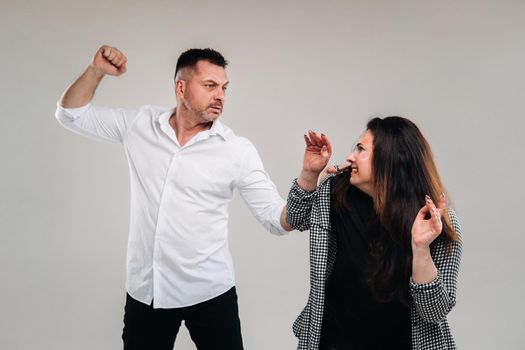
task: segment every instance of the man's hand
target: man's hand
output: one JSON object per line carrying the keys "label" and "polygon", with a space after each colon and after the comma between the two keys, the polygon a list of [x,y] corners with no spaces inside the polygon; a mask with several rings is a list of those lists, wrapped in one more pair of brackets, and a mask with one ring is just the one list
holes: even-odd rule
{"label": "man's hand", "polygon": [[110,75],[115,76],[119,76],[126,72],[126,67],[127,59],[124,54],[117,49],[118,48],[111,47],[107,45],[103,45],[97,52],[93,58],[91,65],[91,67],[101,73]]}

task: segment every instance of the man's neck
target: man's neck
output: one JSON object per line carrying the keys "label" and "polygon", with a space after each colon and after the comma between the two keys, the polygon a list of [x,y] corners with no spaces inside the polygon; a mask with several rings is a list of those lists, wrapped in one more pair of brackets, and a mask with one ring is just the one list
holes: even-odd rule
{"label": "man's neck", "polygon": [[176,109],[170,118],[169,123],[175,132],[178,141],[181,147],[185,144],[194,136],[198,133],[205,130],[209,130],[214,122],[203,122],[198,120],[194,117],[186,113],[180,112]]}

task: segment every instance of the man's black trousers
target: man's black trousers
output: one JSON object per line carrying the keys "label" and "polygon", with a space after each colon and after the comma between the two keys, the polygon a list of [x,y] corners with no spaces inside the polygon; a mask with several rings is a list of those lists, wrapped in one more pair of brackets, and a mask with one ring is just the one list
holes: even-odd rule
{"label": "man's black trousers", "polygon": [[239,350],[243,349],[236,291],[234,287],[225,293],[212,299],[192,306],[172,309],[154,309],[152,305],[147,305],[133,299],[128,293],[125,308],[123,336],[124,350],[172,350],[178,331],[183,320],[190,334],[191,338],[196,345],[198,350]]}

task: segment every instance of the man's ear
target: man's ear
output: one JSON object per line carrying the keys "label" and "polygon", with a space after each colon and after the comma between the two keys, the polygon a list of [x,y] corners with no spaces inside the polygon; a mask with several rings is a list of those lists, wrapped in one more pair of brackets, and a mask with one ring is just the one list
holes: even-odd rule
{"label": "man's ear", "polygon": [[175,82],[175,93],[177,97],[180,97],[184,95],[185,90],[186,86],[186,82],[184,80],[178,79]]}

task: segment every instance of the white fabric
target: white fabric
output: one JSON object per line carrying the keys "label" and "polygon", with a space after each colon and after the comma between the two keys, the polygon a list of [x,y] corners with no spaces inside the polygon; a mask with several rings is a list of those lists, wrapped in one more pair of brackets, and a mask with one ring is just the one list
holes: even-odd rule
{"label": "white fabric", "polygon": [[266,229],[275,234],[287,233],[280,225],[281,211],[285,204],[264,169],[258,153],[249,140],[235,135],[233,131],[218,121],[214,122],[211,129],[198,133],[181,148],[168,121],[174,110],[146,105],[139,110],[113,109],[88,105],[81,108],[65,109],[58,105],[56,117],[60,124],[73,131],[96,139],[123,144],[129,164],[131,192],[130,215],[130,227],[127,257],[127,291],[133,298],[149,305],[153,299],[155,308],[172,308],[193,305],[213,298],[229,290],[234,284],[234,271],[228,244],[228,206],[236,188],[257,219]]}

